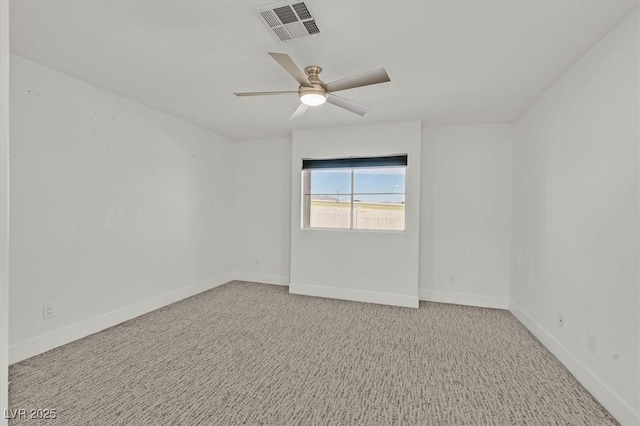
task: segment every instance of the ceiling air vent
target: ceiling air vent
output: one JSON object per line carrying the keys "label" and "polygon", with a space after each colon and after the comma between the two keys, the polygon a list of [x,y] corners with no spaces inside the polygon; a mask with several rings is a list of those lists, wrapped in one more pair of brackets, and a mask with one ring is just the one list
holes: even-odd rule
{"label": "ceiling air vent", "polygon": [[285,43],[304,38],[321,34],[321,32],[316,22],[307,5],[303,2],[289,2],[283,3],[281,2],[262,7],[257,10],[260,16],[262,21],[269,30],[280,42]]}

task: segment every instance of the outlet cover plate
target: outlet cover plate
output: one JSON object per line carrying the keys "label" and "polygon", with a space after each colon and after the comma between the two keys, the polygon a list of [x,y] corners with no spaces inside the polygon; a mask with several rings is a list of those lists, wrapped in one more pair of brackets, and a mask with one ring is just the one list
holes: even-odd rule
{"label": "outlet cover plate", "polygon": [[43,319],[49,319],[54,317],[55,315],[54,306],[52,305],[43,305]]}
{"label": "outlet cover plate", "polygon": [[597,347],[596,344],[596,338],[595,336],[591,334],[587,334],[587,348],[591,353],[596,354]]}

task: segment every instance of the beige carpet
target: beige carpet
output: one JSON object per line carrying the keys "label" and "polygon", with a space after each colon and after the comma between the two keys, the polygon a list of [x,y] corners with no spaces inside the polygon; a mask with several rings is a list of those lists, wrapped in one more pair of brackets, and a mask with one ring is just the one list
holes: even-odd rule
{"label": "beige carpet", "polygon": [[10,426],[30,424],[51,425],[375,425],[609,425],[618,424],[567,371],[508,311],[421,302],[419,310],[292,295],[283,287],[235,281],[12,366],[10,370],[10,408],[56,408],[58,419],[42,421],[11,420]]}

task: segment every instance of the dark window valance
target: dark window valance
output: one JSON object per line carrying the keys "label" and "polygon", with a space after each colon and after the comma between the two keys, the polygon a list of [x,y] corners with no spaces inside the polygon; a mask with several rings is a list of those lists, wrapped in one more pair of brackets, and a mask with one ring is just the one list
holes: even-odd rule
{"label": "dark window valance", "polygon": [[380,157],[356,157],[329,159],[303,159],[302,170],[322,169],[355,168],[390,167],[407,167],[407,157],[406,153],[401,155],[397,155]]}

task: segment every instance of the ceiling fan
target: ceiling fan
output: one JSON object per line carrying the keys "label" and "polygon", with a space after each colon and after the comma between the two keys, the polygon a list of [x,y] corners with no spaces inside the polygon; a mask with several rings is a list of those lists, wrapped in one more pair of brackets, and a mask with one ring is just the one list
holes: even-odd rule
{"label": "ceiling fan", "polygon": [[298,90],[261,92],[251,92],[233,93],[237,96],[252,96],[275,95],[297,93],[301,102],[289,119],[294,119],[303,115],[309,107],[321,105],[327,102],[357,114],[363,116],[369,111],[369,107],[359,103],[334,95],[333,92],[375,84],[389,82],[390,79],[384,68],[374,70],[329,83],[322,82],[318,76],[323,68],[314,65],[305,67],[304,74],[287,54],[269,52],[269,55],[285,69],[299,84]]}

